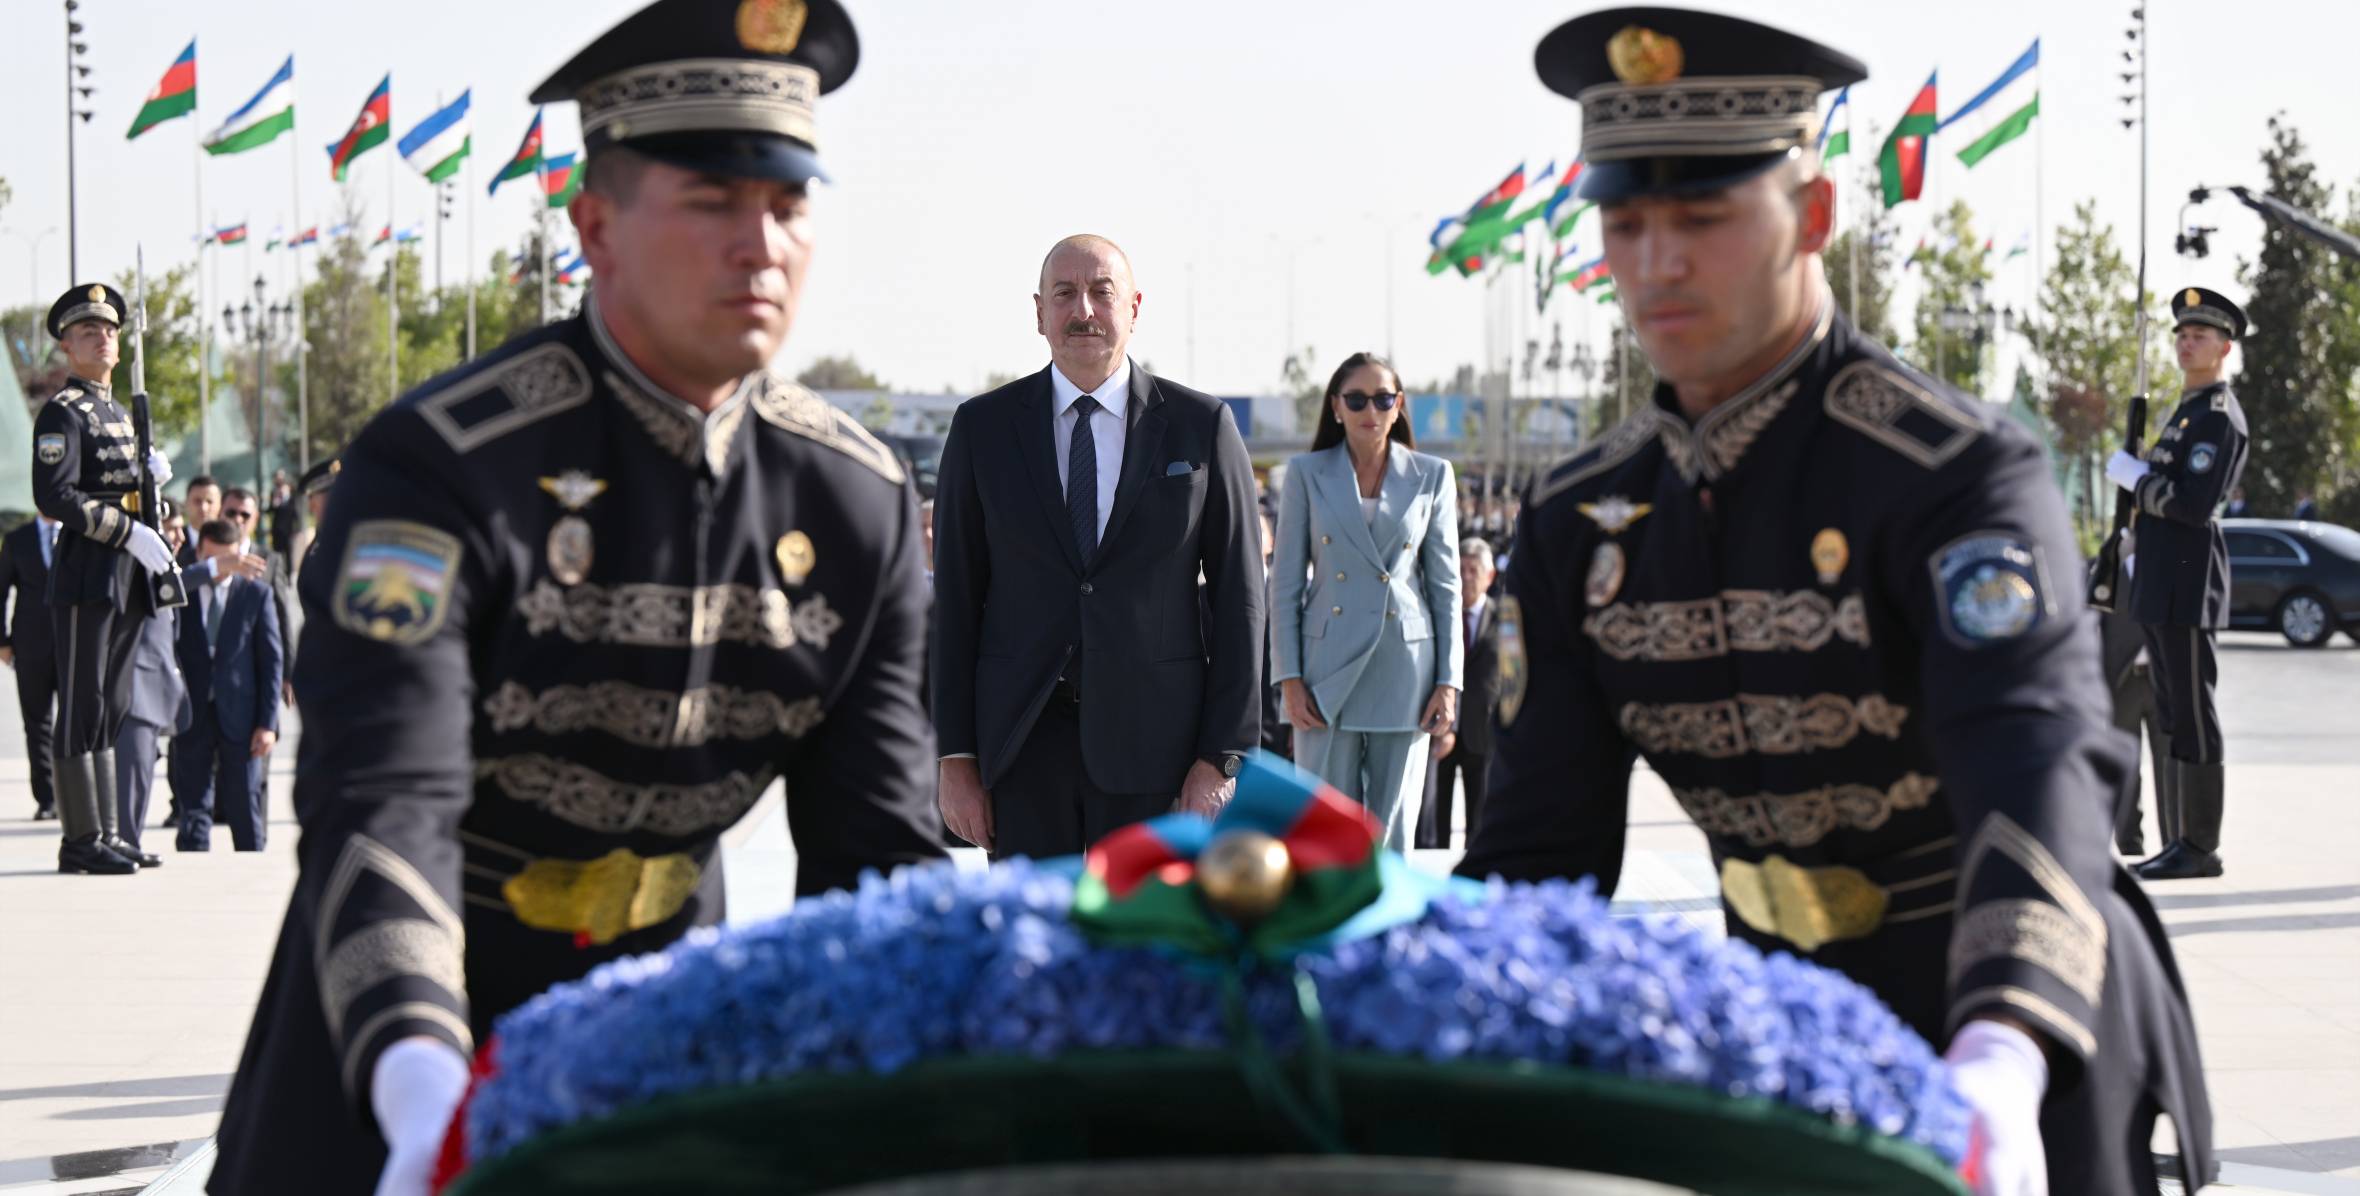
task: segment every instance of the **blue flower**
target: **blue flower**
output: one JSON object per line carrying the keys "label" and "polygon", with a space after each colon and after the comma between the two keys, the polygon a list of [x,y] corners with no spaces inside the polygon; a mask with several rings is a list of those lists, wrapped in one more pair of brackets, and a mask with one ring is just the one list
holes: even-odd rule
{"label": "blue flower", "polygon": [[[499,1069],[476,1093],[467,1112],[472,1157],[493,1158],[544,1132],[675,1094],[816,1073],[893,1072],[928,1059],[983,1054],[1048,1058],[1072,1051],[1226,1048],[1221,978],[1202,963],[1151,949],[1096,947],[1068,919],[1072,882],[1020,859],[976,874],[941,864],[864,877],[857,890],[800,902],[788,915],[751,927],[698,929],[664,952],[615,961],[538,996],[499,1022]],[[1438,896],[1419,920],[1299,958],[1294,965],[1312,979],[1337,1050],[1451,1061],[1535,1061],[1770,1100],[1919,1144],[1955,1165],[1966,1144],[1969,1114],[1934,1052],[1868,991],[1832,970],[1708,937],[1672,919],[1617,919],[1586,882],[1492,883],[1476,898]],[[1243,978],[1247,1013],[1276,1051],[1295,1050],[1303,1032],[1288,974],[1266,969]]]}

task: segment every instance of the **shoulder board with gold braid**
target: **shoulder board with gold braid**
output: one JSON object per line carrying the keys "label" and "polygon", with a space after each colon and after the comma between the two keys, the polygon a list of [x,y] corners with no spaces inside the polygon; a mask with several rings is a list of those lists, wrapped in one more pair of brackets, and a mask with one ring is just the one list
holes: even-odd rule
{"label": "shoulder board with gold braid", "polygon": [[1937,469],[1954,458],[1980,435],[1983,427],[1975,415],[1935,390],[1928,382],[1872,359],[1863,359],[1842,367],[1828,384],[1822,401],[1829,416],[1927,469]]}
{"label": "shoulder board with gold braid", "polygon": [[850,415],[795,381],[768,373],[751,398],[756,412],[765,422],[828,446],[864,465],[897,486],[907,478],[898,456]]}
{"label": "shoulder board with gold braid", "polygon": [[1530,499],[1532,505],[1537,506],[1588,480],[1620,465],[1657,436],[1658,410],[1650,403],[1605,433],[1592,445],[1567,457],[1549,470],[1543,483]]}
{"label": "shoulder board with gold braid", "polygon": [[418,414],[458,452],[465,454],[520,428],[588,401],[593,392],[590,373],[579,355],[569,345],[552,340],[466,373],[414,401]]}

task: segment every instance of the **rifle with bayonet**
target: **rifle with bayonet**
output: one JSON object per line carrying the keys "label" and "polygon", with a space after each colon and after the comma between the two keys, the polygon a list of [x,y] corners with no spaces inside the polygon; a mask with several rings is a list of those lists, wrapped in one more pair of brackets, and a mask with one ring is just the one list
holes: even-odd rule
{"label": "rifle with bayonet", "polygon": [[[2126,589],[2129,579],[2123,564],[2133,547],[2132,526],[2138,508],[2135,491],[2117,490],[2117,502],[2112,529],[2099,551],[2091,573],[2088,601],[2091,608],[2110,612],[2127,599]],[[2148,398],[2142,394],[2131,398],[2127,423],[2125,453],[2140,458],[2148,417]]]}
{"label": "rifle with bayonet", "polygon": [[[135,519],[161,535],[162,503],[159,485],[149,464],[153,445],[150,399],[145,387],[144,366],[144,333],[147,324],[144,297],[144,250],[137,253],[131,319],[132,392],[131,412],[136,440],[137,493]],[[177,567],[169,567],[162,573],[149,576],[154,610],[160,611],[185,605],[187,598],[184,581]]]}

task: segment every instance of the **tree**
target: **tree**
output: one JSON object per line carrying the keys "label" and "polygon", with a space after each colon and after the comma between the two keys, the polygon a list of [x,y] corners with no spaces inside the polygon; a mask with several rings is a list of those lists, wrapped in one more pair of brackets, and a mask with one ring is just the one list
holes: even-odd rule
{"label": "tree", "polygon": [[[157,443],[195,433],[199,417],[199,373],[202,368],[195,287],[198,262],[192,262],[148,276],[145,300],[147,323],[144,339],[144,374]],[[132,352],[128,330],[121,344],[121,360],[111,380],[117,393],[127,399],[132,393]],[[136,302],[133,272],[127,272],[115,281],[127,302]]]}
{"label": "tree", "polygon": [[825,391],[877,391],[889,389],[885,383],[859,366],[853,357],[848,355],[843,357],[823,356],[814,361],[797,376],[797,382],[814,390]]}
{"label": "tree", "polygon": [[1971,394],[1980,395],[1988,356],[1989,336],[1980,330],[1954,331],[1944,327],[1945,314],[1965,312],[1971,316],[1983,309],[1981,290],[1992,279],[1991,250],[1974,229],[1971,211],[1963,201],[1954,201],[1950,208],[1934,217],[1934,243],[1911,255],[1923,273],[1924,285],[1916,306],[1911,353],[1913,364]]}
{"label": "tree", "polygon": [[1299,431],[1308,438],[1317,427],[1321,408],[1325,400],[1325,386],[1312,377],[1311,364],[1318,360],[1315,348],[1306,345],[1299,352],[1289,353],[1282,366],[1281,379],[1283,390],[1291,397]]}
{"label": "tree", "polygon": [[[1856,177],[1858,185],[1847,191],[1839,186],[1839,210],[1865,214],[1852,220],[1853,226],[1834,238],[1823,256],[1827,279],[1840,305],[1861,332],[1887,347],[1898,343],[1890,313],[1895,267],[1896,224],[1878,195],[1881,185],[1873,159],[1863,159]],[[1857,304],[1853,290],[1855,257],[1858,261]]]}
{"label": "tree", "polygon": [[1587,431],[1589,438],[1595,438],[1650,402],[1659,379],[1649,359],[1626,321],[1618,318],[1613,326],[1602,369],[1598,402],[1593,407]]}
{"label": "tree", "polygon": [[[2328,520],[2348,526],[2360,525],[2360,382],[2351,383],[2346,401],[2338,405],[2338,442],[2345,449],[2333,473],[2322,485],[2321,511]],[[2340,259],[2334,263],[2337,272],[2332,305],[2318,314],[2333,327],[2329,360],[2331,376],[2360,381],[2360,263]],[[2347,213],[2341,227],[2360,236],[2360,182],[2347,191]]]}
{"label": "tree", "polygon": [[[2321,491],[2349,474],[2354,451],[2347,434],[2355,390],[2351,356],[2349,307],[2340,321],[2329,314],[2350,301],[2349,266],[2334,261],[2326,247],[2274,223],[2265,223],[2259,258],[2240,267],[2251,331],[2240,344],[2235,389],[2246,414],[2251,442],[2242,484],[2257,512],[2287,513],[2302,491]],[[2268,120],[2271,142],[2261,155],[2270,195],[2307,212],[2327,212],[2334,194],[2330,185],[2318,178],[2301,135],[2281,114]]]}
{"label": "tree", "polygon": [[357,200],[348,196],[342,220],[348,232],[321,244],[316,275],[305,291],[309,370],[311,456],[313,460],[338,452],[389,397],[385,296],[381,287],[371,282],[367,251],[356,231],[364,225]]}
{"label": "tree", "polygon": [[[2074,482],[2069,488],[2077,515],[2086,526],[2111,519],[2112,504],[2101,481],[2103,459],[2121,445],[2129,401],[2137,387],[2136,308],[2121,301],[2135,290],[2136,271],[2116,242],[2113,228],[2098,223],[2094,199],[2077,204],[2070,221],[2056,229],[2053,256],[2038,299],[2039,313],[2026,327],[2041,363],[2040,408],[2054,434],[2059,461]],[[2168,322],[2159,318],[2152,294],[2143,298],[2150,312],[2149,371],[2151,395],[2163,390],[2168,362],[2160,352]]]}

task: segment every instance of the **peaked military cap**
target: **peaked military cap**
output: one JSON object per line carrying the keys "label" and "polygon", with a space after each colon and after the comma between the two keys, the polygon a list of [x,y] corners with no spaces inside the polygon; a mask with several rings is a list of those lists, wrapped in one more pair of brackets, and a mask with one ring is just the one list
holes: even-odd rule
{"label": "peaked military cap", "polygon": [[341,467],[339,458],[332,458],[315,464],[301,474],[296,491],[305,496],[325,493],[333,487]]}
{"label": "peaked military cap", "polygon": [[46,327],[53,339],[63,340],[67,329],[83,320],[98,319],[118,327],[123,324],[127,307],[124,297],[115,288],[100,283],[79,284],[70,289],[53,304],[48,314]]}
{"label": "peaked military cap", "polygon": [[2245,335],[2247,319],[2241,308],[2235,303],[2217,292],[2202,288],[2183,288],[2170,302],[2174,315],[2174,328],[2193,323],[2216,328],[2233,340],[2240,339]]}
{"label": "peaked military cap", "polygon": [[798,183],[827,176],[820,166],[815,121],[816,98],[846,82],[857,64],[860,46],[850,17],[836,0],[657,0],[606,32],[533,91],[533,103],[577,102],[587,155],[592,160],[607,147],[620,146],[687,170]]}
{"label": "peaked military cap", "polygon": [[1803,37],[1739,18],[1676,8],[1627,7],[1585,13],[1544,36],[1534,55],[1543,84],[1582,105],[1581,150],[1586,165],[1576,186],[1582,198],[1610,202],[1650,195],[1707,193],[1746,180],[1813,143],[1819,127],[1817,104],[1822,92],[1866,79],[1867,69],[1856,59]]}

